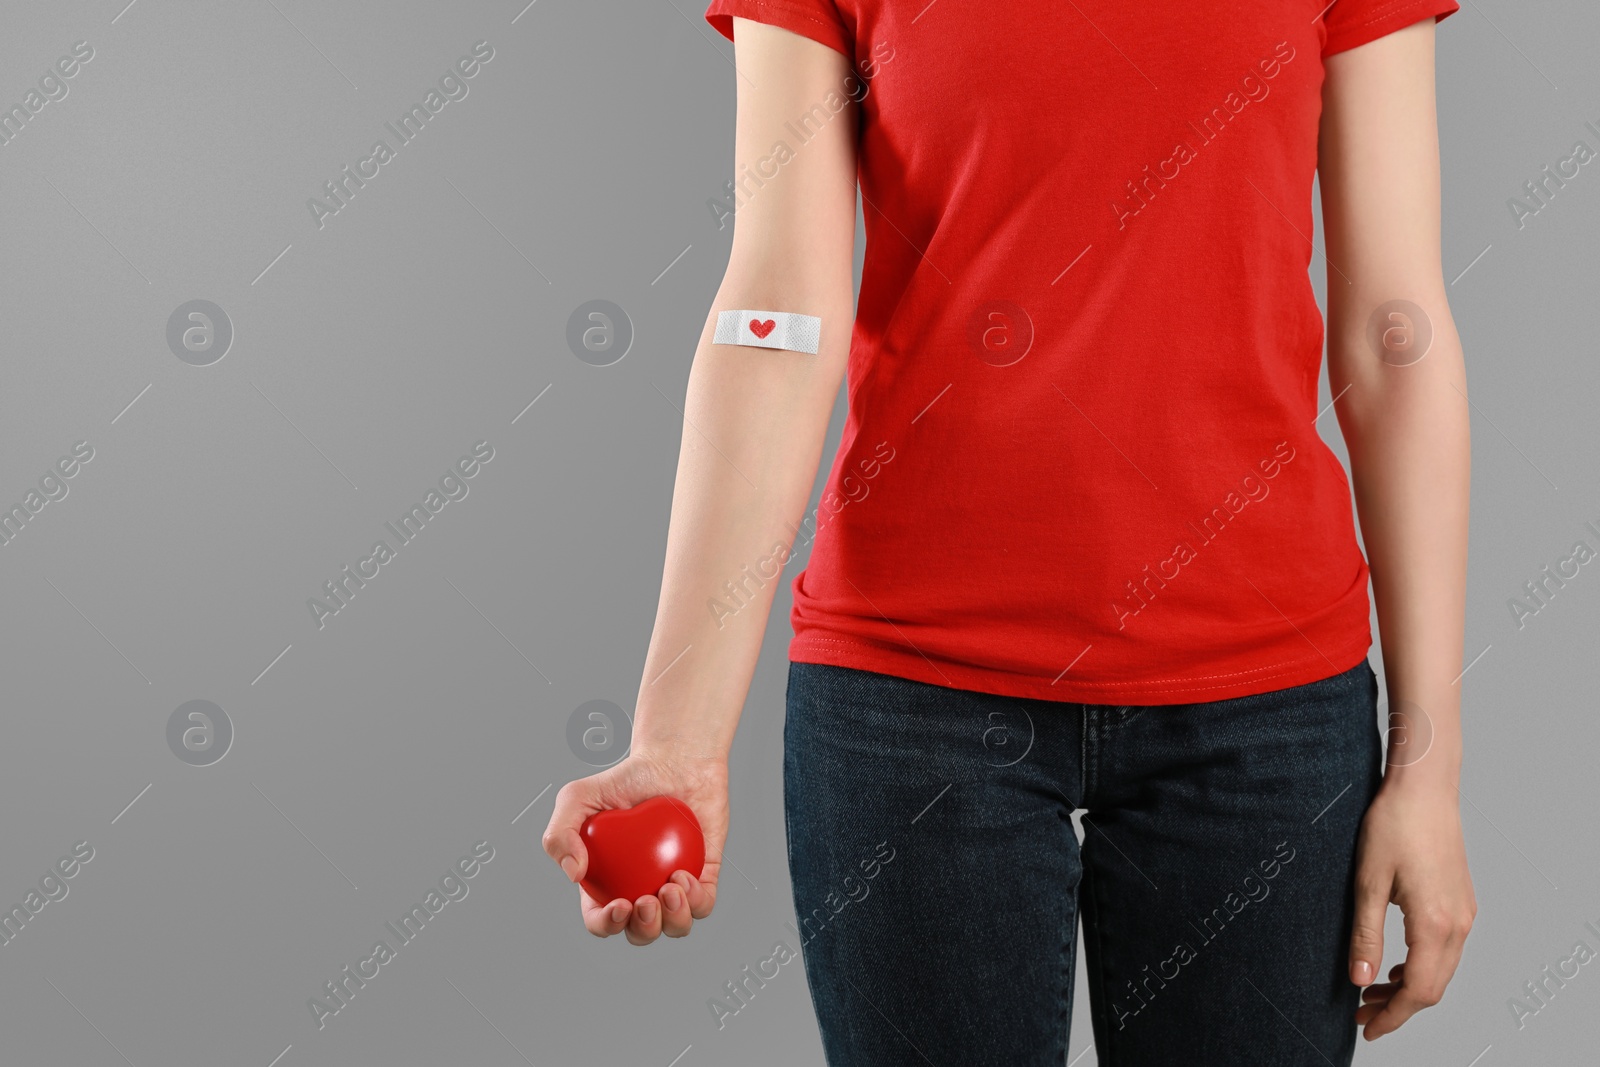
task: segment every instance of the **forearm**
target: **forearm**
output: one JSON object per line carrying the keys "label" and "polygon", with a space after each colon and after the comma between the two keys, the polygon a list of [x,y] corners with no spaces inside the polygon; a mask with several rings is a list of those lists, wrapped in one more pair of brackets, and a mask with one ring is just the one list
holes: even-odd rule
{"label": "forearm", "polygon": [[1455,790],[1461,760],[1460,705],[1470,469],[1469,414],[1462,354],[1441,286],[1397,279],[1385,291],[1414,293],[1432,326],[1433,338],[1425,358],[1409,365],[1393,365],[1367,349],[1359,308],[1383,304],[1384,294],[1358,286],[1345,296],[1351,318],[1336,344],[1350,353],[1334,363],[1349,374],[1335,389],[1350,387],[1337,406],[1350,454],[1356,503],[1372,577],[1391,716],[1391,755],[1385,781],[1391,785],[1412,783]]}
{"label": "forearm", "polygon": [[725,758],[755,669],[774,594],[791,572],[784,567],[811,491],[848,343],[850,315],[848,277],[842,290],[800,304],[824,319],[822,350],[817,355],[709,344],[716,308],[788,308],[797,298],[749,283],[725,284],[715,303],[691,371],[660,599],[638,697],[633,748],[642,754],[667,749],[682,757]]}

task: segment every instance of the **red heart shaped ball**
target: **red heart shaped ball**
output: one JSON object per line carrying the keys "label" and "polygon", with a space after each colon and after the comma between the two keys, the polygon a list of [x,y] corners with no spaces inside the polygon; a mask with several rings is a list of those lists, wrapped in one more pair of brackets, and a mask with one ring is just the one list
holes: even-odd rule
{"label": "red heart shaped ball", "polygon": [[589,896],[603,905],[619,898],[632,902],[645,895],[656,895],[676,870],[685,870],[699,878],[705,863],[705,843],[700,823],[687,805],[673,798],[658,795],[630,808],[601,811],[587,818],[579,830],[588,854],[587,872],[580,883]]}

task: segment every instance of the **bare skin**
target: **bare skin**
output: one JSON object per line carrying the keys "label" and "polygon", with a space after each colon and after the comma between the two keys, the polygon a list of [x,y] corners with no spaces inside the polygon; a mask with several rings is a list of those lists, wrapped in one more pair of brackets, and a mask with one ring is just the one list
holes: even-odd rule
{"label": "bare skin", "polygon": [[[1460,823],[1458,786],[1462,748],[1460,710],[1470,452],[1464,364],[1441,269],[1439,175],[1434,89],[1434,23],[1427,20],[1327,60],[1319,166],[1328,261],[1329,380],[1336,395],[1349,386],[1335,406],[1350,455],[1357,510],[1371,571],[1390,708],[1414,707],[1407,729],[1427,737],[1427,749],[1397,760],[1393,740],[1383,785],[1365,818],[1357,852],[1356,911],[1350,953],[1350,980],[1367,988],[1356,1018],[1368,1040],[1392,1032],[1420,1009],[1438,1003],[1456,967],[1476,910]],[[1394,299],[1412,300],[1431,320],[1434,340],[1424,359],[1401,367],[1382,360],[1367,343],[1367,321],[1376,308]],[[1404,918],[1406,957],[1381,985],[1384,918],[1389,903],[1398,904]]]}
{"label": "bare skin", "polygon": [[[631,754],[615,767],[562,787],[542,843],[574,882],[584,875],[587,859],[577,830],[588,814],[669,793],[689,803],[706,833],[708,862],[701,878],[677,871],[672,885],[635,901],[596,902],[579,889],[585,926],[600,937],[623,932],[635,945],[686,934],[714,905],[728,823],[727,758],[762,642],[777,581],[768,581],[751,604],[718,622],[705,607],[727,582],[792,541],[791,531],[802,519],[822,452],[828,420],[845,368],[853,309],[852,257],[855,226],[855,105],[835,117],[738,210],[729,265],[704,328],[690,375],[661,596],[636,708]],[[785,30],[735,18],[738,103],[734,159],[753,166],[779,140],[792,140],[783,124],[833,93],[847,95],[850,64],[838,52]],[[716,310],[733,308],[785,310],[819,315],[825,323],[818,355],[711,343]]]}
{"label": "bare skin", "polygon": [[[1433,24],[1430,20],[1328,59],[1319,166],[1329,265],[1329,368],[1340,424],[1349,447],[1358,514],[1371,568],[1391,707],[1416,706],[1426,718],[1427,755],[1390,765],[1360,835],[1350,978],[1366,988],[1356,1019],[1369,1039],[1391,1032],[1422,1007],[1437,1003],[1456,966],[1476,909],[1462,841],[1457,791],[1461,753],[1458,676],[1462,663],[1469,459],[1465,372],[1440,266],[1438,166],[1433,86]],[[656,895],[605,902],[579,892],[585,927],[601,938],[621,933],[634,945],[685,935],[714,908],[728,826],[728,756],[778,582],[769,580],[737,614],[717,621],[704,605],[745,568],[772,557],[802,518],[847,357],[856,167],[853,106],[835,118],[738,211],[730,263],[712,308],[768,308],[818,314],[826,324],[817,356],[710,344],[715,315],[709,314],[691,371],[661,596],[638,699],[631,754],[615,767],[563,786],[543,838],[544,848],[575,883],[588,865],[578,829],[587,815],[669,793],[690,804],[706,833],[709,859],[700,879],[680,870]],[[739,88],[735,159],[753,164],[780,138],[784,120],[848,86],[849,63],[834,50],[775,27],[734,19]],[[1381,359],[1366,345],[1367,321],[1375,308],[1395,298],[1414,301],[1431,319],[1434,338],[1426,358],[1403,368]],[[1389,903],[1401,906],[1408,955],[1380,985],[1384,917]]]}

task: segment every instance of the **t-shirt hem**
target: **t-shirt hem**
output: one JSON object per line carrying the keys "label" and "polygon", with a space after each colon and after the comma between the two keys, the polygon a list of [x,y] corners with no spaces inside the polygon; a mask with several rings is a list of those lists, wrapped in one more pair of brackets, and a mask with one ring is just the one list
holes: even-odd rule
{"label": "t-shirt hem", "polygon": [[931,660],[918,654],[841,636],[801,635],[790,641],[789,660],[863,670],[948,688],[999,695],[1069,703],[1146,706],[1213,702],[1255,695],[1319,681],[1346,672],[1364,660],[1371,646],[1370,632],[1360,640],[1294,660],[1239,671],[1185,678],[1170,677],[1128,682],[1092,682],[1064,676],[1052,682],[997,670]]}
{"label": "t-shirt hem", "polygon": [[1328,33],[1322,51],[1323,57],[1349,50],[1405,28],[1430,16],[1439,22],[1460,9],[1457,0],[1394,0],[1394,2],[1380,5],[1365,20],[1350,26],[1342,26]]}
{"label": "t-shirt hem", "polygon": [[853,45],[843,25],[820,18],[811,10],[777,0],[713,0],[704,15],[708,23],[730,41],[734,40],[733,17],[739,17],[772,25],[799,34],[835,50],[854,61]]}

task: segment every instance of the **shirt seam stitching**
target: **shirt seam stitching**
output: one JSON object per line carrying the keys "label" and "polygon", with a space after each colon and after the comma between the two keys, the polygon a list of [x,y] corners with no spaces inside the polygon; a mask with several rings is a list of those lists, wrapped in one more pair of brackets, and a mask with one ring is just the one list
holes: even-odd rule
{"label": "shirt seam stitching", "polygon": [[1400,2],[1391,4],[1364,22],[1345,27],[1331,29],[1328,33],[1329,44],[1335,42],[1340,38],[1354,34],[1410,8],[1419,8],[1435,6],[1440,0],[1400,0]]}
{"label": "shirt seam stitching", "polygon": [[[1250,675],[1264,675],[1268,678],[1288,673],[1308,663],[1315,662],[1314,656],[1285,661],[1258,668],[1228,673],[1195,676],[1191,678],[1172,678],[1152,679],[1148,682],[1076,682],[1081,687],[1106,690],[1133,689],[1150,693],[1229,688],[1227,684],[1199,686],[1188,683],[1221,679],[1241,679]],[[848,651],[880,653],[882,648],[863,642],[833,638],[811,637],[797,639],[796,643],[800,648],[808,645],[825,646],[831,645]],[[1156,689],[1149,687],[1168,683],[1187,683],[1178,688]],[[1023,680],[1026,685],[1046,685],[1041,682]],[[984,673],[993,673],[985,668],[966,668]]]}
{"label": "shirt seam stitching", "polygon": [[[770,0],[731,0],[724,6],[731,7],[748,6],[762,8],[771,8],[826,28],[837,31],[848,39],[844,25],[821,18],[799,8],[782,3],[775,3]],[[732,15],[732,11],[720,13]]]}

